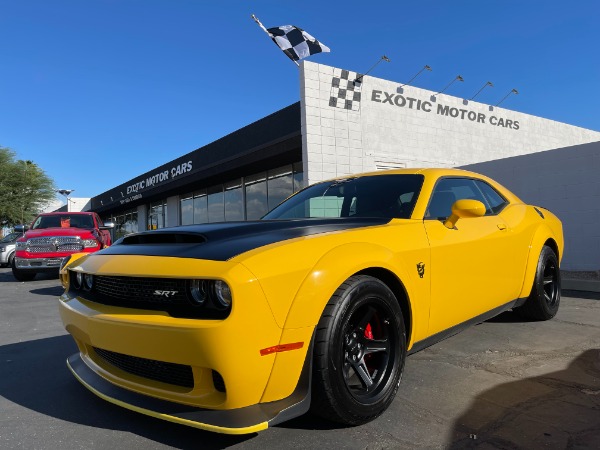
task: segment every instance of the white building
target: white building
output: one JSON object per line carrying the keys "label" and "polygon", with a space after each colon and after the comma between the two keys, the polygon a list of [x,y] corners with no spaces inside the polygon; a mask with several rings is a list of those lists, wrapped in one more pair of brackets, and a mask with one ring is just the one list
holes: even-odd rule
{"label": "white building", "polygon": [[[90,209],[118,223],[118,234],[185,224],[259,218],[277,203],[303,186],[329,178],[367,171],[403,167],[450,167],[486,163],[480,171],[492,174],[496,164],[512,177],[501,175],[499,180],[527,201],[537,201],[537,197],[527,194],[536,190],[541,178],[545,180],[557,177],[561,164],[577,154],[582,156],[570,164],[573,170],[568,179],[577,179],[579,167],[586,167],[585,177],[591,178],[593,166],[598,174],[598,145],[580,153],[570,147],[600,141],[599,132],[447,95],[324,65],[303,61],[300,66],[300,102],[289,106],[201,148],[186,154],[121,184],[91,199]],[[567,248],[562,267],[571,270],[600,270],[600,247],[591,254],[587,254],[598,235],[591,235],[593,227],[579,227],[572,224],[583,216],[560,209],[557,196],[546,195],[539,204],[558,211],[565,225]],[[596,184],[590,186],[594,193],[587,204],[578,203],[580,212],[586,210],[585,220],[600,223],[600,212],[590,206],[592,201],[599,205],[600,188]],[[580,195],[577,189],[565,188],[565,195],[559,199],[564,205]],[[547,159],[553,149],[563,149],[557,159]],[[532,160],[519,158],[534,154],[538,156]]]}

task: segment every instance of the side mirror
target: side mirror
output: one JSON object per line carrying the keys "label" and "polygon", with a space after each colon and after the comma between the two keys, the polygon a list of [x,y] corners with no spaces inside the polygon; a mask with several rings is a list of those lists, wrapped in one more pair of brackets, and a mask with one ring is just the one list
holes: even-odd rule
{"label": "side mirror", "polygon": [[18,225],[14,226],[14,232],[19,232],[23,234],[27,231],[29,227],[26,225]]}
{"label": "side mirror", "polygon": [[104,225],[99,227],[100,230],[108,230],[110,237],[110,244],[114,243],[115,239],[114,232],[115,234],[115,224],[112,222],[105,222]]}
{"label": "side mirror", "polygon": [[452,206],[452,215],[443,223],[446,227],[451,229],[455,228],[456,222],[461,218],[471,218],[484,216],[486,212],[486,207],[481,201],[469,199],[463,199],[455,202]]}

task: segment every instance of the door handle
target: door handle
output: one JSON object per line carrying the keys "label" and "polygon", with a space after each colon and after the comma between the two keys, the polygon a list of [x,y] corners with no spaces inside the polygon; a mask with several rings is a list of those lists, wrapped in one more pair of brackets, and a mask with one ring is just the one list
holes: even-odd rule
{"label": "door handle", "polygon": [[497,225],[498,229],[502,231],[506,231],[507,230],[507,226],[505,224],[501,223],[500,223],[498,224]]}

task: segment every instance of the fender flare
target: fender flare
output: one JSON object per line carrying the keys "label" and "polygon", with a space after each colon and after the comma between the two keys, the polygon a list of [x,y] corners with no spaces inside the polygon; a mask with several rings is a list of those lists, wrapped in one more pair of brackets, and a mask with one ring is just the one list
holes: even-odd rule
{"label": "fender flare", "polygon": [[[394,253],[384,247],[374,244],[362,242],[339,245],[322,256],[307,274],[296,294],[289,309],[284,326],[285,329],[289,329],[316,326],[328,301],[341,284],[352,275],[367,269],[382,269],[394,274],[404,289],[409,300],[412,291],[411,280],[408,270],[403,262],[394,257]],[[409,318],[412,318],[412,307],[408,300]],[[339,261],[343,261],[343,267],[340,268]]]}
{"label": "fender flare", "polygon": [[[542,224],[535,232],[529,246],[529,253],[526,265],[525,274],[521,290],[518,297],[520,299],[529,297],[532,289],[538,262],[539,256],[543,247],[550,238],[556,242],[556,239],[550,228],[546,224]],[[560,255],[557,256],[560,261]]]}

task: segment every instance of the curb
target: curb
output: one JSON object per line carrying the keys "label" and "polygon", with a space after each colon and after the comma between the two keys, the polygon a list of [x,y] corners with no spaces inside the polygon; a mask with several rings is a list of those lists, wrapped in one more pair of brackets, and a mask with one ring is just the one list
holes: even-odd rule
{"label": "curb", "polygon": [[593,292],[600,292],[600,280],[571,279],[561,279],[561,289],[570,290],[584,291]]}

